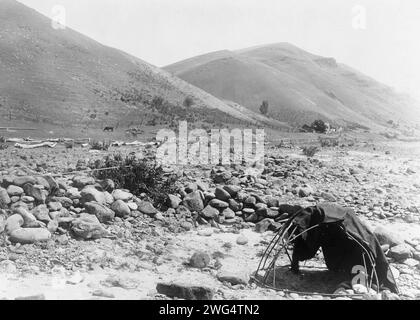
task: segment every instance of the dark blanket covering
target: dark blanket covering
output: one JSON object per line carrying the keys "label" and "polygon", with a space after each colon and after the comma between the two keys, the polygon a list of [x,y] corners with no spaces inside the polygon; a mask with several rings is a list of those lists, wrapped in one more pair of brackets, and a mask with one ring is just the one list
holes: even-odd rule
{"label": "dark blanket covering", "polygon": [[[298,267],[298,261],[304,261],[313,258],[321,247],[328,270],[346,273],[350,276],[355,276],[353,267],[358,266],[366,266],[368,276],[372,275],[372,261],[377,274],[378,284],[375,276],[369,278],[372,283],[388,289],[395,293],[398,293],[398,289],[389,267],[387,260],[375,235],[357,218],[352,209],[348,208],[344,208],[334,204],[326,203],[320,205],[301,209],[292,219],[294,225],[298,227],[295,233],[295,236],[305,230],[309,230],[297,238],[294,242],[292,269]],[[310,227],[315,227],[309,231]]]}

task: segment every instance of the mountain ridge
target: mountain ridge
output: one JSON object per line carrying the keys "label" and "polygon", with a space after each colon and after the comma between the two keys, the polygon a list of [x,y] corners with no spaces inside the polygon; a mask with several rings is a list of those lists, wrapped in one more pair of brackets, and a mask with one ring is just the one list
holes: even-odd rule
{"label": "mountain ridge", "polygon": [[392,88],[377,81],[344,64],[337,62],[334,58],[315,55],[288,43],[276,43],[232,51],[224,50],[197,56],[165,67],[164,69],[221,99],[231,100],[257,112],[263,100],[268,100],[270,107],[270,115],[277,120],[299,126],[319,118],[339,125],[378,128],[385,126],[391,120],[412,124],[420,120],[420,110],[418,102],[411,98],[396,93]]}

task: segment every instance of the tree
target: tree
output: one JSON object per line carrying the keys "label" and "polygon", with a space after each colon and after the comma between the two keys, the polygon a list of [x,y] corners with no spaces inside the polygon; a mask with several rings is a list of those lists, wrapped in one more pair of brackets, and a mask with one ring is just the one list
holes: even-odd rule
{"label": "tree", "polygon": [[311,126],[315,132],[321,133],[325,133],[327,131],[327,127],[326,123],[322,120],[317,120],[313,122]]}
{"label": "tree", "polygon": [[268,101],[264,100],[262,103],[261,107],[260,105],[260,110],[261,114],[265,115],[269,114],[268,113],[269,106]]}
{"label": "tree", "polygon": [[192,98],[190,97],[186,97],[183,104],[185,106],[183,107],[190,108],[194,103],[194,102]]}

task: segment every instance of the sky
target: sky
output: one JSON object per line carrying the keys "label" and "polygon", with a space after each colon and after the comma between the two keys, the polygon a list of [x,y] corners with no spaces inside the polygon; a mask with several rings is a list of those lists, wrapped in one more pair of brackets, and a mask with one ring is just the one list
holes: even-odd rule
{"label": "sky", "polygon": [[50,17],[58,17],[57,5],[65,9],[65,21],[67,26],[104,44],[120,49],[148,62],[160,67],[197,55],[225,49],[232,50],[266,44],[281,42],[288,42],[312,53],[334,58],[402,92],[407,92],[420,100],[420,1],[416,0],[253,0],[18,0],[23,3]]}

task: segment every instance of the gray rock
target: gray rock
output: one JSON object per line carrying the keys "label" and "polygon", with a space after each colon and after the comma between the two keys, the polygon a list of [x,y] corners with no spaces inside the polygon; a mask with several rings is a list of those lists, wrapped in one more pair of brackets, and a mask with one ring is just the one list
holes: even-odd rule
{"label": "gray rock", "polygon": [[405,244],[399,244],[401,245],[393,246],[389,251],[388,255],[397,261],[402,261],[412,257],[411,247]]}
{"label": "gray rock", "polygon": [[25,208],[21,206],[14,209],[14,214],[18,214],[21,215],[24,221],[23,226],[25,228],[30,228],[39,227],[40,225],[35,216],[31,213]]}
{"label": "gray rock", "polygon": [[92,215],[96,216],[99,221],[99,222],[104,223],[111,221],[115,218],[115,214],[112,210],[105,206],[101,204],[94,202],[88,202],[84,204],[86,211],[86,212]]}
{"label": "gray rock", "polygon": [[138,205],[138,210],[142,213],[153,217],[155,215],[159,212],[158,211],[153,205],[153,204],[147,201],[142,201],[137,203]]}
{"label": "gray rock", "polygon": [[273,219],[275,219],[279,217],[280,216],[279,209],[277,208],[268,208],[266,213],[266,217]]}
{"label": "gray rock", "polygon": [[248,284],[250,279],[249,275],[244,272],[234,272],[226,270],[222,270],[218,273],[217,277],[219,281],[223,282],[227,282],[233,285],[246,285]]}
{"label": "gray rock", "polygon": [[313,189],[309,186],[305,186],[298,188],[298,195],[301,197],[308,197],[313,194]]}
{"label": "gray rock", "polygon": [[0,187],[0,208],[6,208],[11,202],[11,200],[8,193],[6,189]]}
{"label": "gray rock", "polygon": [[127,204],[123,201],[121,200],[117,200],[111,205],[111,209],[114,211],[116,216],[119,217],[125,217],[129,215],[130,215],[131,211]]}
{"label": "gray rock", "polygon": [[31,244],[37,242],[42,242],[47,241],[51,238],[51,234],[47,229],[43,228],[20,228],[15,230],[10,233],[9,240],[14,243],[27,244]]}
{"label": "gray rock", "polygon": [[257,202],[256,198],[253,196],[248,196],[244,201],[245,206],[250,207],[252,207],[253,208]]}
{"label": "gray rock", "polygon": [[61,203],[59,202],[49,202],[48,205],[49,210],[54,211],[60,211],[63,207]]}
{"label": "gray rock", "polygon": [[337,200],[335,196],[330,193],[326,192],[322,192],[321,195],[321,197],[327,201],[334,202],[338,201]]}
{"label": "gray rock", "polygon": [[222,188],[227,191],[230,195],[232,198],[236,197],[236,196],[241,189],[241,187],[237,185],[227,185]]}
{"label": "gray rock", "polygon": [[176,209],[177,209],[180,204],[182,201],[178,196],[172,195],[168,195],[168,203],[169,207]]}
{"label": "gray rock", "polygon": [[114,197],[114,200],[121,200],[126,202],[132,199],[133,197],[134,196],[130,193],[121,189],[116,189],[112,192],[112,196]]}
{"label": "gray rock", "polygon": [[235,218],[236,215],[234,211],[229,208],[225,208],[227,209],[224,209],[222,213],[225,218],[227,219],[231,219]]}
{"label": "gray rock", "polygon": [[399,234],[382,226],[378,226],[373,231],[378,240],[381,245],[385,245],[386,244],[390,246],[391,247],[398,245],[404,244],[405,242],[403,237]]}
{"label": "gray rock", "polygon": [[100,204],[105,204],[106,202],[106,198],[103,192],[102,192],[98,190],[92,186],[86,186],[81,192],[81,197],[80,202],[83,204],[89,202],[96,202]]}
{"label": "gray rock", "polygon": [[229,204],[226,202],[218,199],[214,199],[210,201],[209,204],[210,205],[215,208],[220,209],[224,209],[229,207]]}
{"label": "gray rock", "polygon": [[73,200],[74,199],[80,199],[81,197],[81,192],[76,188],[71,187],[73,188],[68,188],[65,194],[65,196]]}
{"label": "gray rock", "polygon": [[248,239],[244,236],[242,235],[238,237],[236,241],[237,244],[240,245],[246,245],[248,243]]}
{"label": "gray rock", "polygon": [[185,187],[185,191],[187,194],[192,192],[197,191],[198,186],[197,185],[196,183],[190,183]]}
{"label": "gray rock", "polygon": [[91,215],[87,214],[83,214],[78,218],[73,220],[71,224],[71,230],[76,236],[81,238],[85,240],[96,239],[107,237],[111,234],[102,226],[96,216]]}
{"label": "gray rock", "polygon": [[172,298],[179,298],[187,300],[212,300],[214,295],[214,291],[210,288],[203,286],[193,285],[185,283],[158,283],[156,287],[157,292]]}
{"label": "gray rock", "polygon": [[198,212],[202,210],[203,210],[204,206],[203,201],[204,197],[201,191],[195,191],[188,194],[184,197],[183,204],[192,211]]}
{"label": "gray rock", "polygon": [[51,176],[50,175],[46,175],[42,177],[47,181],[47,182],[49,186],[49,190],[55,190],[59,189],[59,185],[55,179]]}
{"label": "gray rock", "polygon": [[255,206],[255,213],[256,211],[257,215],[262,216],[267,216],[267,213],[268,209],[266,204],[262,203],[257,203]]}
{"label": "gray rock", "polygon": [[50,216],[49,215],[49,210],[45,204],[42,204],[36,207],[32,210],[32,214],[36,217],[36,219],[45,223],[49,223],[51,220]]}
{"label": "gray rock", "polygon": [[13,185],[20,186],[20,187],[24,186],[24,185],[29,183],[30,184],[36,184],[36,179],[34,177],[30,176],[18,176],[20,177],[15,177],[13,181]]}
{"label": "gray rock", "polygon": [[24,187],[24,188],[26,195],[32,196],[36,201],[43,203],[45,203],[48,193],[44,188],[42,185],[25,184]]}
{"label": "gray rock", "polygon": [[255,231],[259,233],[263,233],[269,230],[269,228],[273,225],[274,221],[274,220],[267,218],[260,221],[261,222],[256,223],[255,227]]}
{"label": "gray rock", "polygon": [[11,232],[20,228],[23,226],[24,221],[22,216],[18,214],[15,214],[10,216],[6,219],[5,226],[5,230],[7,234],[10,234]]}
{"label": "gray rock", "polygon": [[212,207],[213,206],[208,205],[201,211],[200,215],[205,218],[210,219],[212,219],[218,216],[219,215],[219,211],[217,209]]}
{"label": "gray rock", "polygon": [[279,205],[279,200],[280,199],[276,198],[270,196],[265,199],[267,204],[267,207],[278,207]]}
{"label": "gray rock", "polygon": [[221,187],[217,187],[215,190],[215,195],[217,200],[218,199],[224,201],[228,201],[231,197],[230,193],[222,188]]}
{"label": "gray rock", "polygon": [[81,189],[85,187],[86,186],[93,185],[95,184],[95,180],[93,177],[83,176],[77,176],[73,178],[73,186],[79,189]]}
{"label": "gray rock", "polygon": [[59,224],[58,220],[52,220],[48,222],[47,227],[48,231],[52,234],[56,232],[59,226]]}
{"label": "gray rock", "polygon": [[7,188],[7,192],[10,197],[17,196],[19,196],[23,194],[24,192],[23,188],[20,187],[15,185],[9,185]]}
{"label": "gray rock", "polygon": [[176,214],[177,214],[183,217],[190,217],[191,215],[191,211],[186,207],[182,205],[180,205],[176,210]]}
{"label": "gray rock", "polygon": [[99,182],[99,183],[103,190],[110,192],[112,192],[115,188],[115,184],[113,180],[109,179],[105,179],[105,180]]}
{"label": "gray rock", "polygon": [[200,269],[208,267],[208,266],[210,262],[210,257],[207,253],[203,252],[195,252],[191,257],[189,263],[191,267]]}
{"label": "gray rock", "polygon": [[229,199],[229,208],[233,210],[235,212],[240,211],[242,208],[242,204],[238,203],[237,201],[233,199]]}
{"label": "gray rock", "polygon": [[104,191],[103,193],[105,198],[105,203],[109,205],[112,205],[110,204],[114,203],[115,199],[113,198],[112,193],[111,195],[108,191]]}
{"label": "gray rock", "polygon": [[35,185],[42,185],[44,189],[49,190],[50,188],[50,186],[48,182],[44,177],[38,177],[40,176],[36,177],[35,176],[36,181]]}
{"label": "gray rock", "polygon": [[72,207],[73,205],[73,200],[67,197],[52,197],[51,200],[52,201],[60,202],[61,203],[63,207],[68,209]]}

